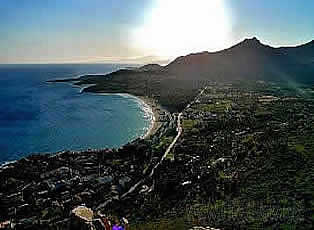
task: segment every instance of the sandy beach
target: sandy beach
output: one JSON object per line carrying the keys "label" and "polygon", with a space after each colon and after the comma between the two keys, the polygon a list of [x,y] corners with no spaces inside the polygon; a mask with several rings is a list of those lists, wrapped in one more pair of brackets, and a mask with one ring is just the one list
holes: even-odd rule
{"label": "sandy beach", "polygon": [[[95,93],[98,95],[105,95],[103,96],[110,95],[114,95],[114,94],[123,96],[132,97],[137,99],[141,101],[145,106],[150,108],[152,113],[152,119],[151,124],[148,130],[141,138],[146,139],[150,138],[153,134],[157,131],[161,124],[159,121],[159,113],[162,109],[155,101],[154,99],[146,97],[147,96],[135,96],[131,94],[125,93]],[[79,86],[77,87],[81,88],[81,93],[82,93],[84,89],[90,86],[90,85],[82,85],[84,86]],[[90,84],[93,85],[95,84]]]}
{"label": "sandy beach", "polygon": [[123,96],[136,98],[136,99],[141,101],[141,103],[145,104],[145,106],[151,109],[152,115],[152,120],[149,128],[147,132],[142,136],[140,137],[143,139],[147,139],[151,137],[157,131],[161,124],[159,121],[159,112],[163,110],[160,105],[156,103],[154,99],[146,97],[147,96],[135,96],[131,94],[123,93],[97,93],[95,94],[102,95],[112,95],[114,94]]}
{"label": "sandy beach", "polygon": [[159,121],[159,111],[161,110],[160,106],[156,103],[154,99],[142,96],[137,97],[145,103],[145,104],[151,108],[153,115],[153,117],[151,125],[149,129],[146,134],[141,138],[146,139],[147,139],[154,135],[156,131],[157,131],[161,124]]}

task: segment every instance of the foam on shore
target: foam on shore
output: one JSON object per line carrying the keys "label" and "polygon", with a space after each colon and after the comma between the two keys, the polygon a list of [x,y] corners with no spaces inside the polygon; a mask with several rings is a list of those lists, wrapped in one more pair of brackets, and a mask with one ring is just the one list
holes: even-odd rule
{"label": "foam on shore", "polygon": [[151,134],[152,131],[155,123],[156,118],[155,117],[152,106],[146,101],[142,98],[129,94],[115,94],[117,95],[128,98],[132,98],[139,102],[140,106],[141,104],[140,109],[144,112],[145,116],[144,114],[145,119],[150,120],[150,126],[148,127],[142,128],[145,130],[145,134],[143,134],[140,138],[144,139]]}
{"label": "foam on shore", "polygon": [[127,98],[131,98],[135,100],[140,104],[140,108],[144,113],[145,120],[146,119],[151,121],[149,127],[144,127],[143,129],[145,132],[145,134],[141,135],[140,138],[144,139],[148,136],[150,135],[153,130],[155,124],[156,118],[152,107],[148,101],[145,101],[145,99],[140,97],[135,96],[130,94],[124,93],[95,93],[98,95],[108,96],[109,95],[117,95],[121,97]]}

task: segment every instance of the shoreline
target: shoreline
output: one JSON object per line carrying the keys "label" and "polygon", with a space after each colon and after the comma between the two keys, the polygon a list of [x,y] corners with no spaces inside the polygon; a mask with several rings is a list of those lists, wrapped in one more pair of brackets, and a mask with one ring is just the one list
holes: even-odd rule
{"label": "shoreline", "polygon": [[[141,135],[139,138],[143,139],[147,139],[154,135],[161,125],[159,121],[159,112],[157,112],[161,110],[160,104],[159,106],[152,98],[148,98],[147,96],[137,96],[127,93],[109,93],[87,92],[89,93],[93,93],[93,94],[106,96],[107,95],[117,95],[129,97],[133,98],[140,101],[141,105],[142,103],[144,107],[146,107],[150,108],[150,112],[152,116],[151,123],[148,129],[145,134]],[[73,83],[69,83],[73,86],[71,87],[80,88],[80,94],[86,93],[83,90],[91,86],[93,86],[96,84],[78,85],[74,85]],[[137,139],[137,138],[133,140],[133,141]]]}
{"label": "shoreline", "polygon": [[143,103],[147,105],[150,109],[152,114],[152,117],[151,124],[145,135],[142,136],[142,139],[148,139],[156,133],[160,126],[159,118],[159,114],[158,110],[160,110],[160,106],[154,101],[154,99],[143,96],[136,97],[143,101]]}
{"label": "shoreline", "polygon": [[[150,108],[150,112],[152,117],[151,122],[151,123],[145,134],[142,135],[137,138],[145,139],[149,139],[152,136],[154,135],[161,125],[161,124],[159,120],[159,111],[164,110],[153,98],[149,98],[146,96],[136,96],[132,94],[128,93],[115,93],[95,92],[88,92],[86,93],[90,93],[98,95],[117,95],[129,97],[134,98],[140,101],[144,108],[147,107]],[[72,81],[71,85],[76,88],[76,87],[80,88],[80,94],[81,94],[85,93],[85,89],[95,85],[96,84],[91,84],[75,85]],[[144,112],[146,113],[148,112],[144,109]],[[137,139],[136,137],[133,141]]]}
{"label": "shoreline", "polygon": [[[146,114],[150,113],[149,114],[151,117],[150,125],[149,126],[145,133],[140,136],[139,136],[131,141],[129,142],[132,142],[138,139],[138,138],[143,139],[148,139],[154,135],[161,125],[159,121],[159,112],[161,109],[160,105],[156,103],[154,99],[146,97],[147,96],[136,96],[131,94],[125,93],[91,93],[93,94],[106,96],[107,95],[118,95],[131,98],[138,100],[140,105]],[[2,162],[0,162],[0,168],[2,168],[34,154],[36,155],[39,154],[43,154],[41,153],[33,153],[28,155],[27,155],[15,160],[11,160]],[[61,154],[66,151],[81,152],[87,151],[92,148],[92,147],[81,150],[61,150],[57,152],[49,152],[48,154],[52,156],[56,155]],[[72,84],[71,85],[76,88],[81,88],[80,93],[82,93],[82,90],[87,87],[86,86],[80,87],[82,86],[76,86]],[[107,148],[97,148],[93,150],[102,150]],[[122,147],[128,143],[126,143],[119,146]],[[149,108],[149,111],[148,111],[144,108]]]}
{"label": "shoreline", "polygon": [[[150,124],[150,125],[147,130],[146,133],[138,137],[139,138],[144,139],[148,139],[156,133],[160,126],[161,125],[159,121],[159,111],[161,110],[161,106],[155,102],[155,100],[151,98],[149,98],[145,96],[137,96],[127,93],[103,93],[91,92],[87,92],[93,94],[106,96],[107,95],[118,95],[124,97],[135,98],[133,99],[138,100],[142,107],[150,108],[149,109],[149,113],[151,114],[152,118]],[[143,109],[146,114],[148,112],[144,110],[146,109]],[[137,139],[136,137],[133,141]]]}

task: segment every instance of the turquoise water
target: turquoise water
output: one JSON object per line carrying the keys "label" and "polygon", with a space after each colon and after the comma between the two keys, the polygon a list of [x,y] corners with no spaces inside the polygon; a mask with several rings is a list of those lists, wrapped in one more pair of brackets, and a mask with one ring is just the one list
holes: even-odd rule
{"label": "turquoise water", "polygon": [[81,94],[79,88],[63,83],[45,83],[46,80],[58,78],[67,78],[84,74],[109,73],[124,66],[118,65],[89,64],[85,65],[0,65],[0,162],[15,160],[33,153],[56,152],[66,150],[82,150],[90,148],[118,147],[139,137],[146,133],[151,123],[151,115],[148,108],[137,98],[120,95],[101,95],[85,93]]}

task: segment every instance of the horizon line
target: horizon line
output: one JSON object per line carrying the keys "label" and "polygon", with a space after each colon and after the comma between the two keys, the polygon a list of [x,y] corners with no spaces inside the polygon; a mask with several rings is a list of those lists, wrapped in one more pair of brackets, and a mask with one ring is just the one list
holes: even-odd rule
{"label": "horizon line", "polygon": [[[204,52],[213,53],[220,52],[231,48],[247,40],[257,39],[261,44],[277,49],[284,48],[294,48],[302,46],[314,42],[314,39],[305,42],[292,45],[270,45],[266,42],[262,41],[256,36],[249,36],[243,38],[237,42],[225,48],[215,51],[210,51],[206,50],[195,52],[191,52],[184,55],[179,55],[175,57],[160,57],[156,55],[148,55],[132,57],[92,57],[98,59],[108,59],[108,62],[104,61],[91,61],[87,60],[75,61],[50,61],[44,62],[40,61],[36,62],[31,61],[21,62],[11,62],[5,63],[7,62],[0,63],[0,65],[37,65],[60,64],[104,64],[137,65],[157,64],[162,65],[167,65],[177,58],[193,54],[204,53]],[[137,60],[145,59],[146,58],[152,58],[152,59],[156,58],[156,60],[138,61]]]}

